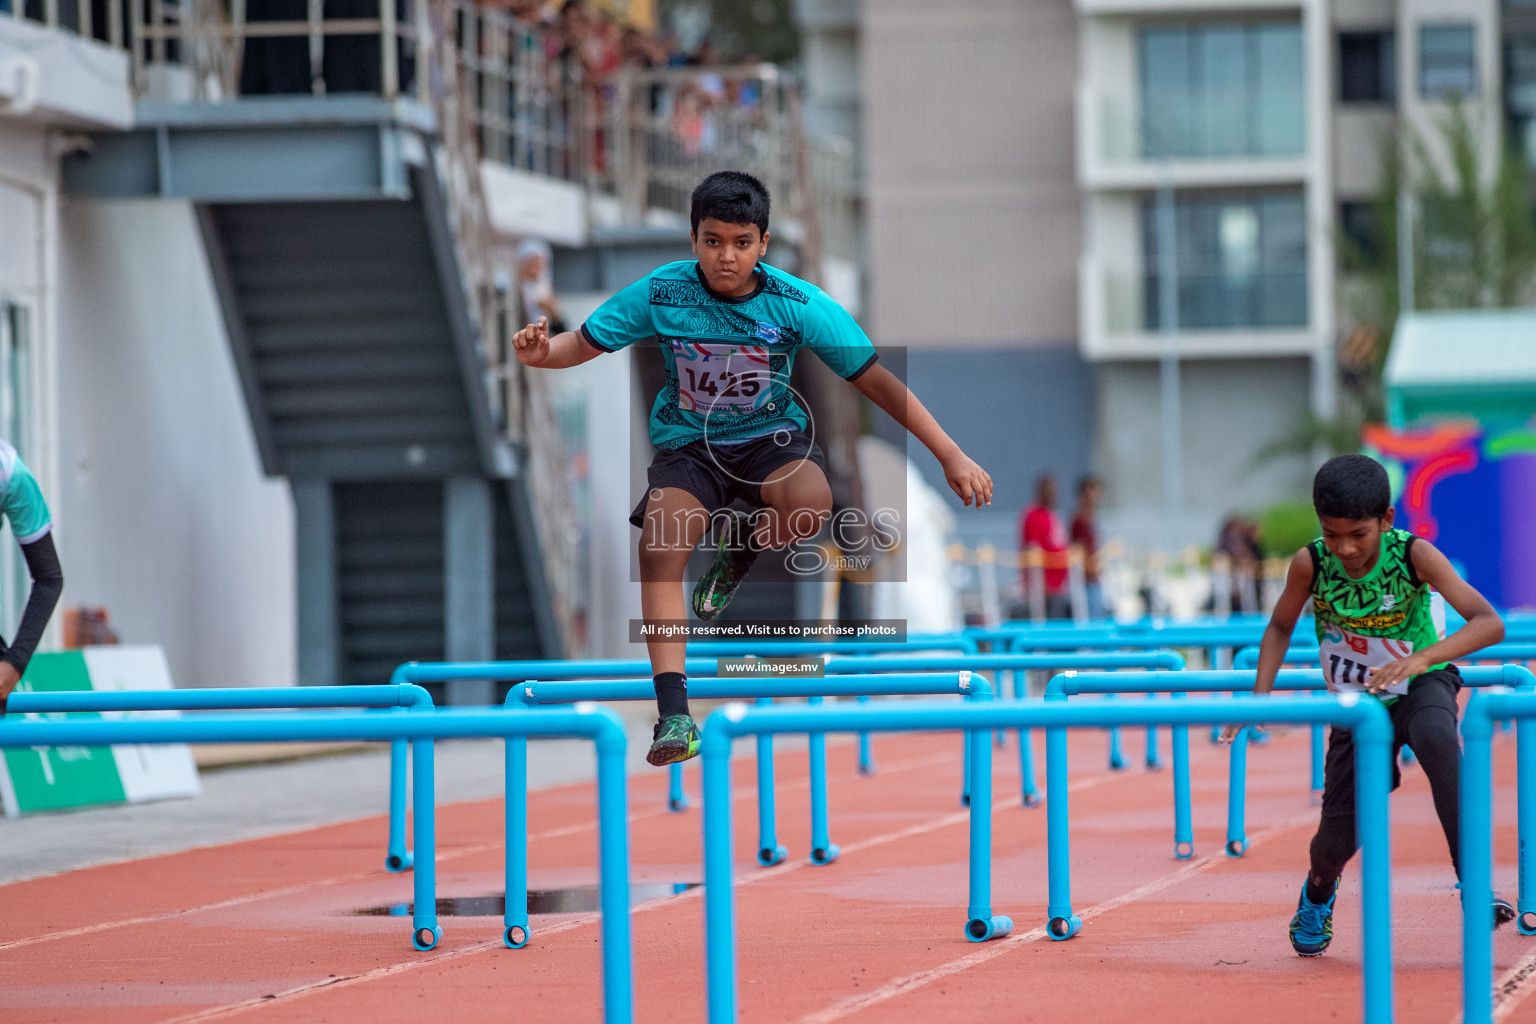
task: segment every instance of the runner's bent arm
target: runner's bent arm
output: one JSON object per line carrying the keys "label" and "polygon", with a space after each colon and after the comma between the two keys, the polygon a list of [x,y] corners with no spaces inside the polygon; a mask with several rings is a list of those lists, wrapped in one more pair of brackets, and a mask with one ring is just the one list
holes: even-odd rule
{"label": "runner's bent arm", "polygon": [[850,383],[865,396],[887,413],[929,449],[941,464],[948,484],[965,504],[979,508],[991,503],[993,483],[989,475],[963,452],[910,390],[892,372],[876,362]]}
{"label": "runner's bent arm", "polygon": [[[1313,571],[1311,556],[1306,549],[1301,549],[1292,559],[1287,572],[1286,583],[1261,640],[1254,690],[1255,695],[1267,695],[1272,691],[1277,673],[1281,669],[1296,624],[1311,594]],[[1242,727],[1238,725],[1224,726],[1220,739],[1224,742],[1232,742]]]}
{"label": "runner's bent arm", "polygon": [[1466,621],[1462,627],[1442,640],[1371,672],[1366,685],[1373,692],[1381,692],[1393,684],[1428,671],[1431,666],[1456,660],[1503,640],[1505,633],[1504,623],[1491,604],[1473,587],[1460,577],[1445,555],[1428,542],[1421,539],[1414,542],[1409,552],[1411,563],[1420,580],[1436,589]]}
{"label": "runner's bent arm", "polygon": [[62,591],[63,576],[51,533],[29,544],[21,546],[33,583],[23,615],[12,643],[8,647],[0,641],[0,712],[4,701],[26,669],[27,665],[41,638]]}
{"label": "runner's bent arm", "polygon": [[603,352],[578,332],[567,331],[550,338],[548,317],[541,316],[538,321],[519,330],[513,337],[514,350],[518,361],[524,365],[540,368],[557,369],[577,366],[599,356]]}

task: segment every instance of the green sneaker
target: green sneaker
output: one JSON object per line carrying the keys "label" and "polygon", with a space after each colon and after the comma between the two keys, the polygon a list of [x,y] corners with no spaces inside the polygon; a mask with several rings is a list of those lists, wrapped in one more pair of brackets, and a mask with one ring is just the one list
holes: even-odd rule
{"label": "green sneaker", "polygon": [[758,552],[748,547],[743,538],[745,530],[750,528],[750,518],[739,513],[732,526],[722,530],[713,563],[697,582],[692,594],[692,609],[700,620],[711,620],[721,615],[755,562]]}
{"label": "green sneaker", "polygon": [[650,765],[659,767],[693,758],[698,755],[700,747],[700,731],[691,717],[685,714],[668,715],[659,721],[653,730],[653,742],[645,758]]}

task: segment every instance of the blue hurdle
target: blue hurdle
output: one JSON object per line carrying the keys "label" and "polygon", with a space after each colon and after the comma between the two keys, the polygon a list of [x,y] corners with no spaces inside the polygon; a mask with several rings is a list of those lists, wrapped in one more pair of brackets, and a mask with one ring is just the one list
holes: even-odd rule
{"label": "blue hurdle", "polygon": [[[1459,663],[1491,661],[1536,661],[1536,643],[1524,642],[1507,642],[1485,648],[1463,659]],[[1312,790],[1320,795],[1324,785],[1325,739],[1322,727],[1315,724],[1312,728]],[[1297,645],[1287,649],[1283,662],[1287,665],[1310,666],[1319,664],[1319,650],[1317,646]],[[1259,654],[1258,646],[1249,646],[1237,652],[1233,660],[1233,669],[1250,670],[1257,667]]]}
{"label": "blue hurdle", "polygon": [[[1184,659],[1174,651],[1156,650],[1143,652],[1043,653],[992,653],[941,658],[931,656],[894,654],[877,657],[832,657],[827,659],[826,671],[829,675],[852,672],[927,671],[961,668],[972,671],[991,671],[999,674],[993,686],[1000,697],[1003,692],[1001,672],[1010,672],[1014,699],[1025,699],[1025,672],[1033,670],[1060,671],[1130,669],[1159,669],[1178,671],[1184,668]],[[1030,730],[1022,727],[1018,732],[1022,803],[1029,808],[1040,804]],[[1156,767],[1156,726],[1148,726],[1148,767]],[[860,768],[867,773],[868,735],[860,734]],[[962,796],[962,803],[968,802],[968,792]],[[1112,743],[1118,734],[1111,731]]]}
{"label": "blue hurdle", "polygon": [[[845,708],[752,708],[736,704],[710,715],[703,730],[706,948],[709,1024],[735,1024],[738,1012],[729,765],[731,742],[737,736],[786,733],[962,730],[981,735],[994,728],[1046,727],[1048,737],[1067,728],[1121,725],[1221,723],[1231,717],[1231,701],[1189,700],[1161,702],[1100,702],[1074,705],[1031,702],[998,702],[961,706],[925,703]],[[1265,710],[1265,720],[1281,722],[1327,721],[1354,729],[1357,748],[1358,809],[1363,846],[1364,1018],[1369,1024],[1388,1024],[1392,1019],[1390,844],[1387,798],[1390,781],[1391,724],[1382,704],[1347,694],[1270,703]],[[978,813],[989,790],[991,744],[974,741],[971,752],[977,789],[970,820],[970,900],[965,931],[972,942],[1003,936],[1013,923],[990,907],[991,816]],[[1071,909],[1069,811],[1066,800],[1049,802],[1050,899],[1047,932],[1053,939],[1069,939],[1082,925]]]}
{"label": "blue hurdle", "polygon": [[634,1014],[629,899],[629,858],[624,729],[617,715],[605,708],[583,704],[574,708],[533,711],[436,709],[413,708],[408,714],[209,715],[173,720],[91,721],[0,721],[0,747],[148,743],[352,740],[409,740],[413,745],[416,785],[414,790],[416,851],[412,943],[421,952],[435,948],[442,934],[436,915],[436,868],[434,740],[449,738],[492,738],[563,737],[591,739],[596,747],[598,766],[599,871],[604,985],[604,1019],[611,1024],[629,1024]]}
{"label": "blue hurdle", "polygon": [[[404,708],[433,706],[430,695],[420,687],[406,683],[385,685],[199,689],[143,691],[19,691],[13,693],[7,704],[12,714],[107,712],[305,709],[322,708]],[[389,872],[401,872],[413,867],[413,856],[406,844],[407,743],[404,739],[391,741],[388,843],[385,865]]]}
{"label": "blue hurdle", "polygon": [[[1251,694],[1255,673],[1234,671],[1191,671],[1172,679],[1161,673],[1089,673],[1055,676],[1047,687],[1047,700],[1062,700],[1074,693],[1171,693],[1176,699],[1189,692]],[[1247,742],[1251,729],[1245,727],[1233,742],[1230,756],[1226,853],[1234,858],[1244,855],[1248,844],[1245,827]],[[1175,855],[1184,860],[1193,854],[1187,760],[1187,733],[1175,732]],[[1460,667],[1463,684],[1469,687],[1511,686],[1523,689],[1536,686],[1536,675],[1517,665]],[[1276,675],[1275,690],[1281,692],[1313,692],[1327,689],[1319,670],[1286,669]],[[1066,792],[1066,753],[1064,737],[1058,750],[1047,749],[1048,800],[1054,797],[1057,785]],[[1528,859],[1533,888],[1528,898],[1522,885],[1521,904],[1536,907],[1536,843],[1532,843]],[[1313,735],[1314,772],[1320,771],[1321,757]],[[1235,708],[1233,723],[1254,717]],[[1526,760],[1522,751],[1522,764],[1536,765],[1536,760]],[[1321,781],[1313,780],[1312,789],[1321,789]],[[1528,932],[1523,921],[1521,931],[1536,935],[1536,928]],[[1522,864],[1527,863],[1527,855],[1522,852]],[[1529,756],[1536,759],[1536,747]],[[1536,814],[1531,825],[1536,829]]]}
{"label": "blue hurdle", "polygon": [[1493,1024],[1493,946],[1490,910],[1493,893],[1492,741],[1496,722],[1513,719],[1517,724],[1517,816],[1519,831],[1519,872],[1522,894],[1517,910],[1517,922],[1523,935],[1536,933],[1536,906],[1527,903],[1523,891],[1528,872],[1525,837],[1527,827],[1536,823],[1536,785],[1524,785],[1536,746],[1536,693],[1491,690],[1473,693],[1460,723],[1464,747],[1460,781],[1460,847],[1463,931],[1463,1021],[1467,1024]]}
{"label": "blue hurdle", "polygon": [[[803,697],[814,707],[830,696],[959,694],[973,701],[992,701],[994,692],[984,676],[965,671],[954,673],[831,676],[818,678],[731,677],[690,679],[690,695],[704,699],[754,699],[765,706],[775,699]],[[508,855],[505,930],[506,945],[521,949],[531,937],[528,920],[526,871],[527,845],[526,813],[527,799],[526,744],[511,738],[506,745],[507,796],[506,837]],[[533,707],[589,701],[642,701],[654,698],[651,678],[629,680],[527,682],[516,685],[506,698],[507,704]],[[812,864],[825,865],[835,861],[841,852],[829,836],[824,734],[812,732],[809,738]],[[788,849],[777,839],[772,736],[761,736],[758,742],[759,865],[767,867],[784,861]]]}

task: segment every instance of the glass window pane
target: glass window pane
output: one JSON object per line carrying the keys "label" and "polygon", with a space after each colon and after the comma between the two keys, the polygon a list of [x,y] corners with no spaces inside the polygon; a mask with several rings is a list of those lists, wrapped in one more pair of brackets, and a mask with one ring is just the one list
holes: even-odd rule
{"label": "glass window pane", "polygon": [[[1303,198],[1298,192],[1270,192],[1176,197],[1175,215],[1178,283],[1178,325],[1183,330],[1304,327],[1307,319],[1307,261]],[[1145,330],[1161,327],[1156,196],[1147,196],[1143,204]]]}
{"label": "glass window pane", "polygon": [[1199,31],[1197,56],[1199,75],[1197,98],[1200,135],[1195,152],[1189,155],[1217,157],[1237,157],[1249,152],[1246,138],[1249,73],[1246,33],[1242,26],[1213,26]]}
{"label": "glass window pane", "polygon": [[1425,25],[1420,27],[1420,92],[1424,99],[1449,99],[1455,97],[1474,97],[1478,94],[1475,52],[1475,31],[1471,24]]}
{"label": "glass window pane", "polygon": [[1145,157],[1224,158],[1301,155],[1305,145],[1305,94],[1303,45],[1298,23],[1256,22],[1142,29],[1140,36],[1142,153]]}
{"label": "glass window pane", "polygon": [[1264,156],[1296,156],[1304,153],[1305,99],[1303,44],[1299,25],[1268,24],[1256,27],[1257,73],[1255,79],[1256,107],[1253,123],[1258,129],[1254,154]]}
{"label": "glass window pane", "polygon": [[1172,156],[1185,152],[1190,144],[1188,120],[1192,98],[1192,61],[1189,30],[1181,28],[1144,30],[1141,35],[1142,110],[1143,151],[1150,157]]}

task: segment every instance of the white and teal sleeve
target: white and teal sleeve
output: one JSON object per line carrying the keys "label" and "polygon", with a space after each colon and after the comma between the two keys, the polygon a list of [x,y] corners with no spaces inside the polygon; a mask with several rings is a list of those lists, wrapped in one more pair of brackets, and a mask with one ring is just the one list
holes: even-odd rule
{"label": "white and teal sleeve", "polygon": [[9,522],[13,533],[19,543],[24,545],[33,543],[49,533],[53,525],[48,507],[35,478],[21,460],[17,459],[15,463],[1,509]]}

